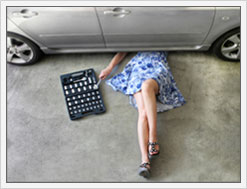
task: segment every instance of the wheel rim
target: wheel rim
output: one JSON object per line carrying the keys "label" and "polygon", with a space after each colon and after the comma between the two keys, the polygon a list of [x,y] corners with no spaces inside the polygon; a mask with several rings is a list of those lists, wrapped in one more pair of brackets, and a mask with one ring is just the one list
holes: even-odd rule
{"label": "wheel rim", "polygon": [[18,64],[24,64],[28,62],[32,59],[34,55],[33,51],[29,45],[23,41],[17,38],[7,36],[7,62]]}
{"label": "wheel rim", "polygon": [[236,33],[238,34],[235,34],[229,37],[222,43],[221,50],[222,55],[226,57],[227,58],[235,60],[239,60],[240,58],[240,33]]}

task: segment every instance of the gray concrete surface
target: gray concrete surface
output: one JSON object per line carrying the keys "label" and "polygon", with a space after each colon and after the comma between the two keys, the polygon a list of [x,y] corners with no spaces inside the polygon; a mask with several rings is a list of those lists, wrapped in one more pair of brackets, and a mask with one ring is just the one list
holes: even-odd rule
{"label": "gray concrete surface", "polygon": [[[128,98],[122,94],[114,91],[104,83],[100,84],[106,106],[107,112],[98,116],[93,115],[76,121],[70,121],[67,112],[59,76],[62,74],[89,68],[94,68],[98,74],[109,62],[114,53],[102,54],[51,55],[45,57],[37,64],[23,67],[11,65],[7,65],[7,182],[14,182],[240,182],[240,64],[222,61],[208,53],[198,52],[169,52],[168,61],[178,86],[188,103],[182,107],[158,114],[158,137],[161,147],[161,153],[159,158],[152,162],[152,177],[148,180],[138,176],[137,172],[140,161],[140,153],[138,145],[136,126],[137,120],[137,111],[128,104]],[[130,60],[135,53],[131,53],[125,58],[118,71]]]}

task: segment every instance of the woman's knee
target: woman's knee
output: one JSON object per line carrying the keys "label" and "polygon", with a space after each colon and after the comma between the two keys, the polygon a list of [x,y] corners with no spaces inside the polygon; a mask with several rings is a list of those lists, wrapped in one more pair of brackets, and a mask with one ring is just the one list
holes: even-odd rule
{"label": "woman's knee", "polygon": [[158,91],[158,85],[156,81],[152,79],[147,79],[149,80],[144,81],[141,88],[142,88],[142,90],[145,94],[145,92],[149,92],[154,91],[156,94]]}

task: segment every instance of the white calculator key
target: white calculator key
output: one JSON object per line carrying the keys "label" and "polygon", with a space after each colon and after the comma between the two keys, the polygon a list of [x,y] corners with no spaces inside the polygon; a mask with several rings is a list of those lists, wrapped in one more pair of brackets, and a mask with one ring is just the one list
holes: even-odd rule
{"label": "white calculator key", "polygon": [[77,113],[76,109],[74,112],[75,113]]}
{"label": "white calculator key", "polygon": [[70,88],[72,88],[73,87],[70,83]]}
{"label": "white calculator key", "polygon": [[99,94],[98,96],[97,96],[99,100],[100,98]]}
{"label": "white calculator key", "polygon": [[76,109],[75,105],[73,108],[74,109]]}
{"label": "white calculator key", "polygon": [[69,94],[70,93],[66,90],[65,92],[67,96]]}
{"label": "white calculator key", "polygon": [[86,108],[86,110],[89,110],[89,108]]}
{"label": "white calculator key", "polygon": [[92,83],[92,81],[90,77],[88,79],[89,83]]}
{"label": "white calculator key", "polygon": [[80,94],[79,96],[78,94],[78,98],[81,98]]}
{"label": "white calculator key", "polygon": [[90,111],[91,110],[94,108],[90,107]]}
{"label": "white calculator key", "polygon": [[73,95],[72,99],[75,100],[75,97]]}
{"label": "white calculator key", "polygon": [[84,85],[83,90],[86,91],[86,87]]}
{"label": "white calculator key", "polygon": [[70,101],[70,98],[67,98],[67,101]]}
{"label": "white calculator key", "polygon": [[76,82],[74,85],[76,88],[78,86]]}
{"label": "white calculator key", "polygon": [[73,89],[70,91],[73,93],[75,93],[75,90]]}
{"label": "white calculator key", "polygon": [[78,104],[77,100],[76,102],[75,100],[75,104]]}
{"label": "white calculator key", "polygon": [[67,86],[64,86],[65,91],[67,88]]}
{"label": "white calculator key", "polygon": [[86,97],[85,93],[84,95],[83,93],[83,97]]}
{"label": "white calculator key", "polygon": [[83,103],[84,102],[81,98],[81,102]]}
{"label": "white calculator key", "polygon": [[77,89],[79,93],[81,90],[80,88]]}
{"label": "white calculator key", "polygon": [[82,86],[82,82],[80,82],[79,85]]}
{"label": "white calculator key", "polygon": [[78,111],[79,112],[81,112],[80,108]]}
{"label": "white calculator key", "polygon": [[93,86],[89,85],[89,89],[92,89],[92,87]]}
{"label": "white calculator key", "polygon": [[88,101],[91,99],[87,98],[87,102]]}
{"label": "white calculator key", "polygon": [[89,96],[91,96],[91,94],[89,93],[86,94]]}
{"label": "white calculator key", "polygon": [[68,105],[71,106],[72,105],[69,101]]}
{"label": "white calculator key", "polygon": [[72,110],[71,106],[70,108],[69,106],[69,110]]}
{"label": "white calculator key", "polygon": [[86,82],[85,80],[84,85],[87,85],[87,81]]}

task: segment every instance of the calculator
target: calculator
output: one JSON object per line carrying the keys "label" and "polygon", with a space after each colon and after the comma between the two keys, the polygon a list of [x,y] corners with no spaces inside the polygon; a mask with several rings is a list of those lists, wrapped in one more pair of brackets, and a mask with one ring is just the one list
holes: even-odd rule
{"label": "calculator", "polygon": [[98,114],[103,113],[107,110],[106,109],[103,102],[102,96],[100,92],[99,88],[96,83],[97,83],[97,80],[94,69],[90,68],[92,69],[83,70],[76,72],[65,74],[60,76],[61,81],[62,85],[68,112],[70,119],[73,120],[77,119],[93,114]]}

